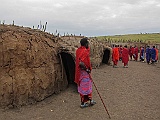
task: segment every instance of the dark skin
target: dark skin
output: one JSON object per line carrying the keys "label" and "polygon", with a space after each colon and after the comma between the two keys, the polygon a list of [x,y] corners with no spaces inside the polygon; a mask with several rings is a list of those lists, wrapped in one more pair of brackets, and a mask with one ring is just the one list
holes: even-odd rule
{"label": "dark skin", "polygon": [[79,66],[82,70],[86,70],[86,67],[84,63],[83,62],[79,62]]}
{"label": "dark skin", "polygon": [[85,46],[87,50],[89,46],[89,43],[86,43]]}

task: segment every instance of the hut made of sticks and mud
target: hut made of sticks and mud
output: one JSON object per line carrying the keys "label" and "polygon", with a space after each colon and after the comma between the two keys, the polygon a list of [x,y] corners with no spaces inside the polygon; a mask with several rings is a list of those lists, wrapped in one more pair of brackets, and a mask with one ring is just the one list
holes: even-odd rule
{"label": "hut made of sticks and mud", "polygon": [[[67,87],[69,83],[74,83],[75,65],[75,52],[79,45],[80,39],[84,36],[74,36],[64,37],[66,36],[58,37],[53,35],[36,29],[32,29],[27,27],[22,27],[10,25],[0,25],[0,107],[6,107],[8,106],[12,107],[30,104],[32,104],[38,101],[41,101],[50,96],[54,94],[58,93],[63,90]],[[91,55],[91,61],[93,68],[99,67],[101,63],[109,64],[111,60],[111,49],[104,44],[100,43],[93,39],[90,39]]]}

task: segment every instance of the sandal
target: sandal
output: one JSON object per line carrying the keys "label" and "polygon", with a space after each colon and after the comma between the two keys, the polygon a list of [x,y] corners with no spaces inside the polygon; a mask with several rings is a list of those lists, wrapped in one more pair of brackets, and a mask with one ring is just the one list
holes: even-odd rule
{"label": "sandal", "polygon": [[81,104],[80,107],[83,108],[90,106],[87,104],[89,103],[83,103],[85,104]]}
{"label": "sandal", "polygon": [[90,104],[91,106],[96,104],[96,101],[92,100],[91,99]]}

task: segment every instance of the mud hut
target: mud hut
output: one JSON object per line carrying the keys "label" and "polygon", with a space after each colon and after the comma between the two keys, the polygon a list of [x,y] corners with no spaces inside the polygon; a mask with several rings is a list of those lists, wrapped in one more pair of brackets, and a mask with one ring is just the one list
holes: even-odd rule
{"label": "mud hut", "polygon": [[[71,36],[67,37],[63,36],[61,37],[57,37],[48,33],[35,29],[24,27],[15,26],[9,25],[0,25],[0,107],[4,107],[8,106],[12,107],[25,105],[34,103],[38,101],[41,101],[53,94],[59,93],[62,90],[66,89],[69,83],[73,83],[74,79],[75,63],[75,52],[79,45],[79,41],[84,36]],[[111,60],[111,49],[104,44],[100,43],[93,39],[90,39],[91,53],[91,61],[93,68],[98,67],[102,63],[109,64]]]}

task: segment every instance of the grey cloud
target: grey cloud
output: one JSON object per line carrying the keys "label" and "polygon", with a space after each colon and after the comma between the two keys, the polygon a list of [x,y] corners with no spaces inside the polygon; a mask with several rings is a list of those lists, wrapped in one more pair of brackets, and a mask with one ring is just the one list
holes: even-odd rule
{"label": "grey cloud", "polygon": [[39,21],[42,21],[42,23],[48,22],[47,31],[50,32],[54,32],[57,28],[62,34],[65,32],[79,34],[83,34],[87,36],[103,35],[116,34],[122,34],[146,32],[148,31],[155,32],[160,32],[160,15],[159,17],[160,11],[160,1],[158,0],[100,0],[80,0],[82,1],[70,0],[65,1],[63,0],[7,0],[0,0],[4,4],[0,4],[0,15],[2,20],[6,20],[6,23],[10,23],[13,19],[18,25],[31,26],[39,24]]}

